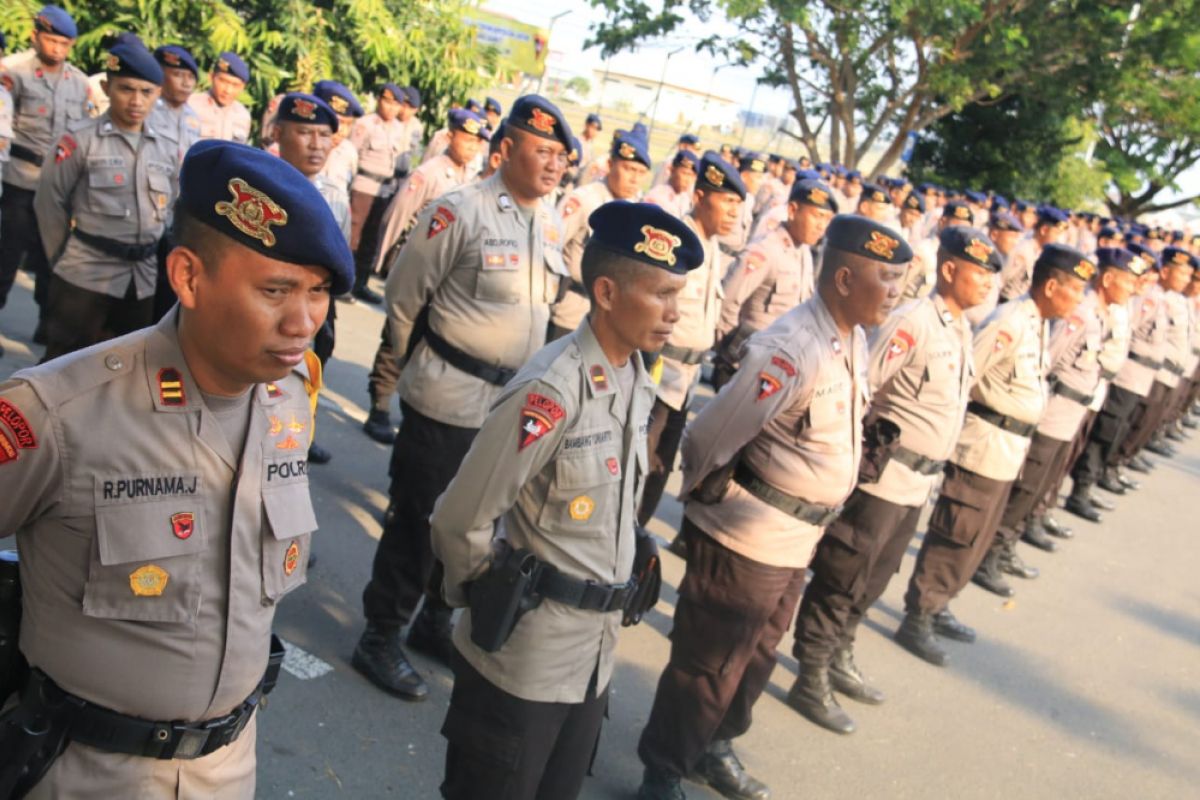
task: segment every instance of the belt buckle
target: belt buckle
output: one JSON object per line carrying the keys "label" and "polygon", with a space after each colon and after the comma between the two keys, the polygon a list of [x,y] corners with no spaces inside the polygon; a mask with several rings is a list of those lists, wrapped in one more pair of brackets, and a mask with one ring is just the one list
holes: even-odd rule
{"label": "belt buckle", "polygon": [[821,515],[817,524],[820,528],[829,525],[839,517],[843,508],[839,506],[837,507],[830,508]]}

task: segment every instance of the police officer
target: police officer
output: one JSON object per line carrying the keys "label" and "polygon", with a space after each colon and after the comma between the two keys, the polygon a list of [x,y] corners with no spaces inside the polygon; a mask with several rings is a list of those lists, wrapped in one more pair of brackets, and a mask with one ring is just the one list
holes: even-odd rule
{"label": "police officer", "polygon": [[[988,227],[989,236],[995,245],[1002,264],[1006,264],[1008,259],[1012,257],[1018,245],[1026,235],[1023,225],[1014,215],[1006,212],[999,212],[991,215]],[[967,311],[967,316],[973,327],[979,327],[991,314],[1000,302],[1001,280],[997,279],[993,283],[992,288],[986,300],[978,306]]]}
{"label": "police officer", "polygon": [[172,132],[179,145],[184,154],[192,144],[201,138],[201,126],[199,116],[189,103],[198,78],[198,65],[191,53],[180,45],[166,45],[154,49],[154,57],[161,67],[163,74],[163,84],[151,118],[151,125],[157,129]]}
{"label": "police officer", "polygon": [[762,216],[778,205],[787,202],[789,194],[782,178],[786,160],[782,156],[773,153],[768,155],[767,164],[767,174],[755,195],[752,211],[756,225]]}
{"label": "police officer", "polygon": [[421,98],[414,88],[402,89],[394,83],[387,83],[379,91],[376,111],[365,116],[356,123],[351,133],[351,141],[358,151],[358,171],[351,184],[352,229],[351,246],[355,254],[357,276],[352,297],[378,305],[384,299],[368,287],[367,283],[375,257],[382,218],[400,179],[407,175],[419,141],[421,126],[415,114]]}
{"label": "police officer", "polygon": [[750,335],[766,328],[785,312],[811,298],[815,290],[815,277],[813,249],[824,236],[827,227],[838,210],[830,187],[818,181],[805,180],[794,183],[789,197],[786,223],[766,233],[748,246],[723,281],[724,294],[717,330],[718,344],[714,361],[713,386],[718,389],[727,382],[737,368],[741,346]]}
{"label": "police officer", "polygon": [[1149,452],[1165,457],[1173,457],[1177,452],[1165,439],[1164,435],[1183,391],[1187,388],[1183,379],[1188,374],[1185,365],[1191,355],[1189,301],[1183,294],[1190,282],[1194,271],[1200,266],[1200,259],[1183,249],[1170,244],[1162,249],[1163,304],[1166,327],[1166,346],[1162,365],[1155,378],[1157,384],[1163,385],[1162,398],[1152,417],[1143,422],[1151,432],[1150,440],[1143,445]]}
{"label": "police officer", "polygon": [[699,155],[699,137],[691,133],[683,133],[678,139],[676,148],[666,158],[654,178],[653,185],[657,185],[668,182],[670,175],[670,169],[676,155],[681,152],[690,152]]}
{"label": "police officer", "polygon": [[[730,231],[719,235],[719,246],[721,254],[721,278],[725,276],[734,262],[749,243],[754,221],[753,208],[752,203],[748,202],[740,206],[738,219]],[[765,179],[767,166],[765,157],[759,153],[747,152],[738,159],[738,173],[740,180],[746,191],[746,197],[754,197]]]}
{"label": "police officer", "polygon": [[692,151],[684,150],[677,153],[671,163],[670,174],[667,182],[655,186],[644,196],[644,201],[660,206],[681,220],[691,211],[693,195],[700,158]]}
{"label": "police officer", "polygon": [[104,90],[110,101],[109,111],[59,138],[53,161],[44,167],[34,202],[43,245],[53,272],[46,311],[47,347],[43,360],[49,360],[116,335],[130,332],[151,323],[157,271],[156,253],[174,197],[181,153],[172,132],[155,129],[149,122],[163,77],[162,70],[150,53],[138,44],[117,45],[107,54]]}
{"label": "police officer", "polygon": [[598,137],[603,128],[603,121],[597,113],[590,113],[586,116],[584,127],[579,137],[580,145],[580,152],[579,163],[575,170],[573,181],[575,185],[581,185],[594,179],[595,175],[590,173],[599,148]]}
{"label": "police officer", "polygon": [[964,424],[954,451],[905,596],[906,617],[895,635],[896,641],[922,659],[942,667],[948,658],[934,638],[935,623],[939,634],[965,642],[974,641],[975,631],[957,622],[947,605],[969,581],[985,557],[998,558],[999,550],[990,550],[1010,489],[1019,472],[1046,401],[1048,321],[1070,314],[1082,297],[1084,288],[1095,272],[1095,265],[1074,249],[1055,244],[1045,247],[1034,266],[1030,292],[1017,300],[1000,306],[974,336],[973,353],[976,377]]}
{"label": "police officer", "polygon": [[806,567],[821,533],[855,485],[861,452],[862,418],[867,406],[867,354],[862,326],[882,324],[888,303],[895,301],[911,250],[894,231],[862,217],[842,215],[830,222],[816,297],[790,311],[748,341],[742,365],[729,384],[695,417],[684,436],[682,496],[685,502],[681,535],[687,541],[687,565],[675,611],[670,661],[662,675],[638,751],[646,769],[638,800],[681,799],[680,778],[693,772],[726,797],[766,800],[769,789],[747,773],[732,749],[732,740],[749,730],[752,707],[767,684],[776,661],[776,646],[790,623],[803,586]]}
{"label": "police officer", "polygon": [[865,183],[862,188],[856,208],[856,213],[884,224],[893,217],[894,208],[890,194],[877,184],[873,183]]}
{"label": "police officer", "polygon": [[78,33],[74,20],[61,7],[49,5],[42,8],[33,19],[32,49],[5,58],[0,64],[0,83],[11,94],[14,118],[11,143],[8,148],[9,161],[4,170],[2,196],[0,200],[0,308],[4,308],[18,268],[23,265],[36,276],[35,297],[40,309],[38,330],[33,337],[36,343],[45,343],[44,312],[50,284],[50,271],[35,215],[34,198],[43,165],[56,156],[54,145],[70,125],[79,123],[87,118],[89,93],[86,75],[67,60]]}
{"label": "police officer", "polygon": [[[992,243],[983,231],[966,226],[946,227],[939,236],[935,291],[897,309],[872,336],[869,359],[871,411],[866,424],[872,446],[863,460],[873,468],[860,470],[859,483],[837,520],[825,531],[810,566],[813,574],[797,615],[794,652],[801,669],[788,698],[788,704],[815,723],[840,734],[853,733],[856,724],[834,699],[833,689],[861,702],[876,704],[884,700],[883,693],[869,684],[856,665],[853,650],[857,627],[899,568],[924,507],[958,438],[973,381],[971,328],[963,312],[985,298],[1000,266]],[[883,444],[884,421],[899,428],[893,450]]]}
{"label": "police officer", "polygon": [[[587,221],[593,232],[584,252],[582,278],[592,298],[591,310],[578,329],[539,351],[498,396],[457,475],[438,502],[432,518],[433,545],[445,565],[444,594],[453,605],[470,606],[455,628],[454,688],[442,733],[448,741],[442,796],[448,800],[474,798],[572,800],[578,793],[594,754],[607,705],[623,598],[646,574],[644,566],[653,555],[652,538],[637,529],[634,514],[646,467],[645,422],[655,391],[637,350],[656,351],[678,319],[677,299],[687,271],[701,265],[705,253],[691,228],[655,206],[615,201],[599,207]],[[530,587],[544,598],[502,645],[491,652],[478,644],[487,625],[486,608],[468,585],[488,569],[497,519],[508,548],[527,550],[550,575]]]}
{"label": "police officer", "polygon": [[314,84],[312,94],[325,101],[334,110],[338,117],[338,127],[332,139],[333,145],[322,174],[349,195],[351,183],[358,170],[358,150],[349,139],[349,134],[358,119],[364,115],[364,110],[355,95],[342,83],[332,80],[322,80]]}
{"label": "police officer", "polygon": [[548,339],[552,340],[566,335],[575,330],[586,315],[589,305],[588,293],[582,282],[580,266],[586,242],[590,232],[587,222],[593,211],[611,200],[636,200],[641,193],[641,187],[652,165],[644,139],[620,130],[613,137],[610,153],[610,167],[605,178],[571,190],[558,203],[558,212],[562,220],[564,262],[572,277],[558,302],[552,307],[550,329]]}
{"label": "police officer", "polygon": [[[421,164],[406,180],[403,186],[395,195],[385,214],[386,226],[380,241],[376,271],[385,274],[416,220],[416,215],[435,199],[469,182],[473,177],[468,166],[476,157],[483,143],[490,139],[490,133],[483,119],[473,112],[457,109],[448,113],[448,126],[452,133],[447,151]],[[368,379],[371,407],[363,428],[367,435],[383,444],[391,444],[396,435],[390,416],[390,407],[400,374],[397,354],[391,344],[390,326],[385,320],[381,334],[381,338]]]}
{"label": "police officer", "polygon": [[201,138],[216,138],[242,143],[248,142],[251,128],[251,116],[249,110],[237,99],[250,79],[249,67],[237,54],[227,51],[219,54],[217,61],[209,73],[210,85],[208,91],[191,95],[188,102],[199,117]]}
{"label": "police officer", "polygon": [[1064,235],[1067,227],[1067,214],[1059,209],[1049,206],[1039,206],[1036,210],[1036,224],[1030,237],[1022,239],[1007,258],[1000,282],[1000,302],[1008,302],[1028,291],[1032,267],[1042,249],[1049,244],[1059,242]]}
{"label": "police officer", "polygon": [[[181,231],[168,268],[181,305],[158,324],[92,350],[18,373],[0,385],[0,528],[16,532],[21,558],[24,615],[20,644],[34,671],[17,711],[0,725],[0,785],[23,766],[12,759],[38,748],[41,764],[58,755],[29,798],[254,798],[256,708],[277,673],[283,646],[272,646],[270,632],[277,601],[304,582],[310,535],[317,527],[308,490],[303,448],[312,430],[310,395],[319,385],[319,367],[304,354],[334,291],[352,281],[351,255],[317,190],[290,166],[259,150],[215,140],[196,144],[184,162],[176,221]],[[26,782],[38,782],[39,764],[30,762]],[[25,748],[25,730],[47,733]],[[276,286],[277,296],[266,297],[261,285]]]}
{"label": "police officer", "polygon": [[[366,627],[353,656],[354,666],[383,688],[410,700],[424,697],[428,688],[408,661],[401,646],[399,629],[412,618],[433,568],[428,521],[434,502],[451,480],[503,386],[544,343],[550,308],[563,275],[558,218],[542,200],[561,180],[573,136],[557,107],[538,95],[528,95],[516,100],[504,125],[503,162],[497,175],[443,196],[419,215],[414,231],[389,272],[386,291],[392,339],[402,367],[399,389],[403,418],[394,446],[389,472],[391,504],[363,598]],[[449,659],[450,608],[440,598],[430,596],[409,631],[408,644],[441,660]]]}
{"label": "police officer", "polygon": [[493,131],[497,128],[503,117],[503,108],[501,102],[489,96],[485,98],[483,110],[483,114],[487,127]]}
{"label": "police officer", "polygon": [[709,150],[700,161],[693,211],[685,220],[700,239],[706,254],[704,266],[688,273],[688,283],[680,297],[680,320],[661,352],[662,372],[650,421],[649,436],[650,470],[638,515],[639,523],[645,525],[654,514],[674,464],[693,392],[700,376],[700,365],[705,353],[715,344],[716,327],[719,319],[722,270],[720,263],[719,237],[730,235],[741,218],[747,190],[738,172],[715,153]]}

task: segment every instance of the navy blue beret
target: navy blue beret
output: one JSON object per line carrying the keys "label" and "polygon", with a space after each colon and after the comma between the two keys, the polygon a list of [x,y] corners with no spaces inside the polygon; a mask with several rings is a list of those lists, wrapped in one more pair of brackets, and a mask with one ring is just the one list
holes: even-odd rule
{"label": "navy blue beret", "polygon": [[422,104],[422,96],[419,90],[413,86],[404,87],[402,96],[397,98],[407,103],[414,108],[420,108]]}
{"label": "navy blue beret", "polygon": [[677,152],[672,161],[672,166],[678,166],[684,163],[689,164],[694,172],[698,172],[699,158],[693,151],[681,150]]}
{"label": "navy blue beret", "polygon": [[1183,249],[1173,246],[1167,246],[1162,250],[1161,257],[1161,262],[1164,268],[1170,266],[1189,266],[1195,269],[1200,267],[1200,259]]}
{"label": "navy blue beret", "polygon": [[836,173],[826,164],[818,164],[815,173],[823,180],[827,181]]}
{"label": "navy blue beret", "polygon": [[859,197],[859,202],[874,202],[891,205],[892,201],[889,194],[881,187],[873,183],[865,183],[863,187],[862,191]]}
{"label": "navy blue beret", "polygon": [[680,136],[678,140],[679,144],[684,144],[694,146],[699,144],[699,138],[696,134],[686,133]]}
{"label": "navy blue beret", "polygon": [[329,125],[332,132],[336,133],[339,126],[339,121],[336,113],[332,107],[323,100],[314,95],[302,93],[288,93],[282,99],[278,108],[276,120],[280,122],[293,122],[305,124],[322,124]]}
{"label": "navy blue beret", "polygon": [[826,246],[831,249],[885,263],[894,264],[909,263],[913,257],[912,249],[902,236],[891,228],[865,217],[851,214],[843,214],[834,217],[826,231]]}
{"label": "navy blue beret", "polygon": [[382,99],[386,99],[397,102],[406,102],[406,91],[394,83],[386,82],[380,87],[379,96]]}
{"label": "navy blue beret", "polygon": [[469,98],[463,106],[466,110],[482,114],[483,108],[479,101],[473,98]]}
{"label": "navy blue beret", "polygon": [[797,171],[795,180],[806,180],[825,181],[826,179],[822,173],[814,170],[804,170],[802,169]]}
{"label": "navy blue beret", "polygon": [[907,195],[901,207],[910,210],[915,210],[925,214],[926,208],[926,204],[922,195],[917,192],[912,192]]}
{"label": "navy blue beret", "polygon": [[1009,201],[1001,195],[994,195],[990,207],[992,211],[1008,209],[1010,205]]}
{"label": "navy blue beret", "polygon": [[602,121],[599,115],[595,113],[590,113],[586,116],[585,124],[595,124],[598,129],[603,129]]}
{"label": "navy blue beret", "polygon": [[287,162],[262,150],[224,140],[208,139],[199,141],[188,150],[180,171],[179,203],[191,216],[239,244],[274,259],[291,263],[324,267],[331,273],[333,295],[340,295],[350,290],[354,280],[354,262],[348,245],[327,203],[314,184]]}
{"label": "navy blue beret", "polygon": [[490,132],[487,127],[486,120],[477,113],[464,108],[450,111],[448,115],[448,126],[450,130],[462,131],[485,140],[490,139]]}
{"label": "navy blue beret", "polygon": [[767,164],[766,160],[761,153],[750,151],[746,151],[739,158],[738,168],[739,172],[761,173],[765,173],[767,169]]}
{"label": "navy blue beret", "polygon": [[1006,231],[1021,232],[1025,230],[1023,224],[1014,216],[1010,213],[1001,211],[992,213],[989,224],[992,229],[999,231]]}
{"label": "navy blue beret", "polygon": [[993,242],[984,231],[968,226],[952,226],[944,229],[939,233],[939,249],[952,257],[967,261],[995,272],[999,272],[1002,265]]}
{"label": "navy blue beret", "polygon": [[1110,226],[1106,226],[1100,230],[1098,237],[1101,238],[1124,240],[1124,233],[1118,229]]}
{"label": "navy blue beret", "polygon": [[1113,268],[1129,272],[1139,276],[1149,268],[1149,263],[1143,258],[1123,248],[1098,248],[1095,253],[1095,259],[1100,269]]}
{"label": "navy blue beret", "polygon": [[498,101],[491,97],[486,97],[484,104],[484,112],[491,112],[500,115],[503,113],[502,106]]}
{"label": "navy blue beret", "polygon": [[1018,212],[1023,213],[1034,208],[1034,204],[1029,201],[1019,199],[1014,201],[1012,208]]}
{"label": "navy blue beret", "polygon": [[75,21],[67,11],[57,5],[45,5],[34,17],[35,30],[39,32],[60,35],[72,39],[77,38],[78,30]]}
{"label": "navy blue beret", "polygon": [[106,35],[105,49],[110,50],[115,46],[119,44],[135,44],[147,49],[143,40],[136,33],[129,31],[121,31],[111,37],[111,41],[107,41],[108,37]]}
{"label": "navy blue beret", "polygon": [[704,263],[705,255],[701,241],[687,224],[654,204],[622,201],[611,201],[599,207],[589,217],[588,222],[592,232],[585,250],[595,247],[682,275]]}
{"label": "navy blue beret", "polygon": [[514,103],[507,118],[507,125],[511,127],[539,137],[560,142],[569,153],[572,148],[574,138],[569,125],[558,108],[548,100],[536,94],[529,94],[518,98]]}
{"label": "navy blue beret", "polygon": [[5,35],[3,31],[0,31],[0,51],[7,49],[7,40]]}
{"label": "navy blue beret", "polygon": [[[568,160],[570,164],[575,165],[579,163],[582,153],[582,145],[578,138],[572,134],[571,141],[571,145],[568,149]],[[501,120],[500,126],[502,129],[503,123]]]}
{"label": "navy blue beret", "polygon": [[936,191],[936,187],[932,184],[927,182],[920,183],[916,187],[916,192],[923,194],[928,193],[932,191]]}
{"label": "navy blue beret", "polygon": [[832,190],[825,184],[817,180],[797,178],[793,183],[789,196],[789,201],[832,211],[836,214],[839,210],[837,202],[833,197]]}
{"label": "navy blue beret", "polygon": [[1052,270],[1066,273],[1083,281],[1091,281],[1097,270],[1095,262],[1076,249],[1065,245],[1055,243],[1044,246],[1032,269],[1033,280],[1036,284],[1045,279],[1045,274]]}
{"label": "navy blue beret", "polygon": [[640,137],[636,136],[631,133],[617,132],[613,137],[610,152],[611,158],[619,160],[639,162],[648,167],[652,166],[651,160],[647,150],[645,141]]}
{"label": "navy blue beret", "polygon": [[784,160],[783,156],[776,153],[768,153],[768,162],[772,164],[777,164]]}
{"label": "navy blue beret", "polygon": [[156,60],[164,67],[181,68],[190,70],[194,76],[199,77],[199,67],[194,57],[187,49],[178,45],[165,45],[157,48],[153,54]]}
{"label": "navy blue beret", "polygon": [[1158,269],[1161,267],[1159,256],[1154,250],[1144,245],[1135,243],[1127,244],[1126,249],[1145,260],[1148,264],[1149,268]]}
{"label": "navy blue beret", "polygon": [[219,73],[227,74],[239,79],[244,82],[249,82],[250,78],[250,72],[248,67],[244,61],[237,55],[231,52],[226,51],[219,54],[217,63],[213,71]]}
{"label": "navy blue beret", "polygon": [[340,82],[332,80],[322,80],[314,84],[312,94],[326,102],[339,116],[358,117],[363,116],[364,110],[356,97],[350,89]]}
{"label": "navy blue beret", "polygon": [[734,193],[744,200],[746,195],[746,188],[738,172],[713,151],[707,151],[701,158],[697,175],[697,188],[706,188],[718,191]]}
{"label": "navy blue beret", "polygon": [[1052,206],[1043,205],[1037,208],[1037,226],[1048,225],[1053,227],[1067,224],[1068,219],[1068,215],[1059,209]]}
{"label": "navy blue beret", "polygon": [[965,198],[972,203],[979,204],[983,204],[987,202],[987,196],[985,193],[974,190],[966,190],[964,193]]}
{"label": "navy blue beret", "polygon": [[130,77],[146,81],[161,86],[163,79],[163,72],[157,61],[143,45],[121,43],[114,46],[108,53],[105,63],[105,70],[110,76]]}
{"label": "navy blue beret", "polygon": [[858,170],[849,170],[845,172],[845,176],[848,180],[853,181],[861,182],[862,178],[862,173]]}
{"label": "navy blue beret", "polygon": [[963,201],[953,200],[946,203],[943,209],[942,217],[945,219],[951,219],[970,224],[973,220],[973,213],[969,207]]}

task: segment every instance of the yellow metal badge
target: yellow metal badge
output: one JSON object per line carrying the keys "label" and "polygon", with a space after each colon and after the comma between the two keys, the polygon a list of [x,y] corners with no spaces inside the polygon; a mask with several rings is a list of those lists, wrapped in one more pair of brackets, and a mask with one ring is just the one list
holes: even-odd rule
{"label": "yellow metal badge", "polygon": [[571,500],[569,506],[569,513],[572,519],[576,521],[586,521],[591,517],[595,509],[595,502],[588,495],[580,495]]}
{"label": "yellow metal badge", "polygon": [[153,597],[162,595],[168,583],[169,575],[165,570],[155,564],[149,564],[138,568],[129,577],[130,587],[134,595],[141,597]]}
{"label": "yellow metal badge", "polygon": [[219,201],[214,206],[216,213],[229,219],[236,228],[246,235],[260,240],[268,247],[272,247],[276,241],[275,233],[269,229],[273,224],[283,228],[287,223],[288,213],[266,194],[252,187],[240,178],[231,178],[227,185],[232,197],[232,201]]}

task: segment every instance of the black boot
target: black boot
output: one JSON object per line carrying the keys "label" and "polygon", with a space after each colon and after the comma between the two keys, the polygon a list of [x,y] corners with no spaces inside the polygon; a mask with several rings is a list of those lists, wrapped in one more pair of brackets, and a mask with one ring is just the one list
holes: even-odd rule
{"label": "black boot", "polygon": [[1166,428],[1165,435],[1166,438],[1176,442],[1184,442],[1187,438],[1179,428],[1174,423]]}
{"label": "black boot", "polygon": [[1059,521],[1051,514],[1047,513],[1041,519],[1042,525],[1046,532],[1059,538],[1069,539],[1074,537],[1073,530]]}
{"label": "black boot", "polygon": [[674,539],[670,543],[667,548],[671,553],[686,561],[687,555],[687,546],[685,536],[681,533],[676,535]]}
{"label": "black boot", "polygon": [[1177,453],[1174,447],[1164,440],[1161,435],[1156,435],[1150,442],[1146,444],[1144,449],[1150,452],[1165,458],[1173,458]]}
{"label": "black boot", "polygon": [[1015,543],[1006,543],[1000,555],[1000,569],[1004,573],[1025,579],[1036,579],[1040,573],[1036,568],[1026,565],[1017,552]]}
{"label": "black boot", "polygon": [[943,637],[970,644],[976,641],[976,630],[960,622],[948,608],[934,615],[933,620],[933,629],[935,633]]}
{"label": "black boot", "polygon": [[1006,582],[1000,570],[1000,549],[994,543],[973,576],[972,581],[977,585],[993,593],[1005,598],[1012,597],[1016,591]]}
{"label": "black boot", "polygon": [[1098,510],[1102,512],[1109,511],[1114,511],[1118,507],[1116,503],[1099,494],[1094,494],[1089,497],[1091,504]]}
{"label": "black boot", "polygon": [[1126,466],[1136,472],[1143,474],[1150,474],[1155,467],[1155,463],[1141,454],[1137,454],[1129,459]]}
{"label": "black boot", "polygon": [[818,725],[839,734],[851,734],[856,728],[855,723],[840,706],[833,694],[827,667],[823,665],[801,663],[798,676],[787,696],[788,705],[808,719]]}
{"label": "black boot", "polygon": [[644,768],[643,781],[636,796],[636,800],[686,800],[686,796],[682,789],[680,777],[651,767]]}
{"label": "black boot", "polygon": [[395,441],[396,431],[391,421],[389,412],[385,409],[378,409],[372,408],[369,413],[367,420],[363,423],[363,431],[372,439],[380,443],[390,445]]}
{"label": "black boot", "polygon": [[1116,495],[1124,495],[1128,488],[1119,480],[1115,468],[1105,468],[1097,484],[1102,489]]}
{"label": "black boot", "polygon": [[352,657],[352,666],[378,686],[388,692],[410,701],[423,700],[428,693],[428,687],[407,658],[401,645],[399,628],[383,626],[368,622]]}
{"label": "black boot", "polygon": [[1066,511],[1091,522],[1100,522],[1102,517],[1100,513],[1093,504],[1091,497],[1084,493],[1077,492],[1073,492],[1066,501],[1064,507]]}
{"label": "black boot", "polygon": [[732,800],[770,800],[771,793],[767,786],[747,773],[744,766],[734,752],[730,740],[715,740],[709,746],[697,765],[696,773],[721,795]]}
{"label": "black boot", "polygon": [[432,603],[427,596],[420,611],[409,627],[406,640],[410,648],[427,656],[449,667],[454,647],[452,640],[452,610],[439,603]]}
{"label": "black boot", "polygon": [[325,464],[332,460],[332,453],[325,448],[319,445],[314,441],[310,446],[308,453],[308,461],[313,464]]}
{"label": "black boot", "polygon": [[1113,469],[1117,479],[1128,491],[1135,491],[1141,488],[1140,482],[1128,476],[1118,467]]}
{"label": "black boot", "polygon": [[873,705],[881,704],[885,699],[884,693],[869,684],[855,662],[852,646],[846,645],[835,650],[828,668],[828,673],[831,685],[836,691],[858,701]]}
{"label": "black boot", "polygon": [[1057,543],[1048,536],[1041,523],[1040,518],[1034,517],[1027,521],[1021,539],[1031,545],[1047,552],[1055,552],[1057,549]]}
{"label": "black boot", "polygon": [[948,655],[938,644],[933,634],[933,615],[917,612],[908,612],[904,620],[894,636],[895,641],[910,652],[929,663],[938,666],[945,666],[948,660]]}

